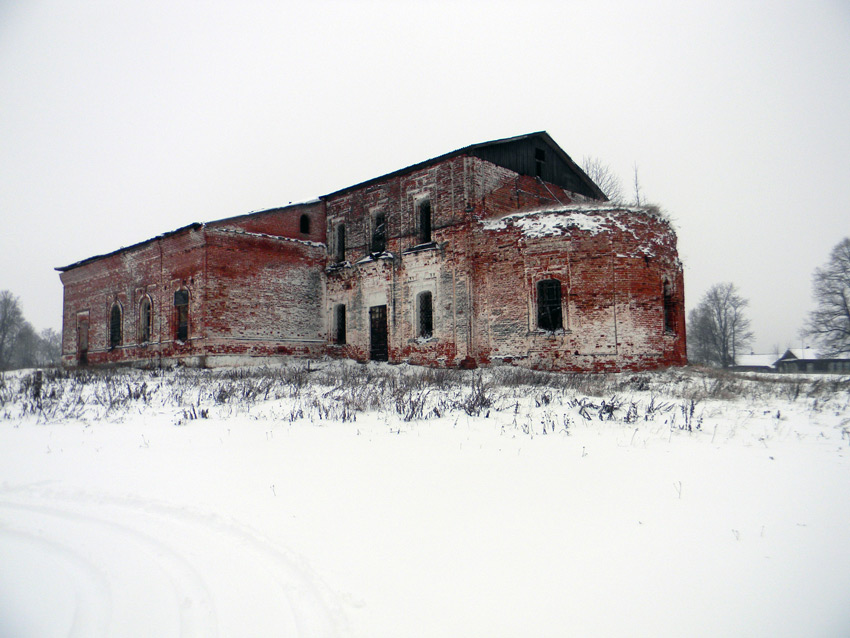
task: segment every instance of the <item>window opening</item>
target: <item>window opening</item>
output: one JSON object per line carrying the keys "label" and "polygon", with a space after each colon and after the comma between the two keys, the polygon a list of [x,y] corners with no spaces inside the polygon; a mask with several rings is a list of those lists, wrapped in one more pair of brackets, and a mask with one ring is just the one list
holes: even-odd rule
{"label": "window opening", "polygon": [[346,308],[344,304],[340,304],[335,307],[335,331],[334,340],[337,345],[346,345]]}
{"label": "window opening", "polygon": [[539,149],[535,149],[535,175],[538,177],[542,177],[543,173],[543,169],[546,159],[546,153],[544,149]]}
{"label": "window opening", "polygon": [[384,213],[377,213],[374,218],[374,223],[372,236],[371,249],[371,253],[381,253],[385,251],[386,247],[386,217]]}
{"label": "window opening", "polygon": [[306,214],[302,214],[300,218],[300,232],[303,234],[310,234],[310,217]]}
{"label": "window opening", "polygon": [[563,328],[561,282],[557,280],[544,280],[537,283],[538,328],[549,331],[555,331]]}
{"label": "window opening", "polygon": [[146,296],[142,299],[140,306],[140,332],[139,339],[141,343],[146,343],[150,341],[152,332],[152,310],[150,298]]}
{"label": "window opening", "polygon": [[346,240],[346,230],[344,224],[339,224],[336,233],[336,258],[339,263],[345,260]]}
{"label": "window opening", "polygon": [[419,337],[427,339],[433,337],[433,317],[432,296],[432,292],[423,292],[418,295],[418,312],[419,316],[418,327]]}
{"label": "window opening", "polygon": [[84,315],[78,315],[77,335],[78,357],[78,361],[79,365],[84,366],[88,364],[88,353],[89,318],[88,313]]}
{"label": "window opening", "polygon": [[121,345],[122,339],[122,324],[121,309],[119,303],[114,303],[111,309],[110,316],[109,339],[109,346],[111,350]]}
{"label": "window opening", "polygon": [[432,225],[431,207],[430,200],[426,200],[419,203],[419,239],[420,243],[428,243],[432,241],[431,233]]}
{"label": "window opening", "polygon": [[174,302],[176,314],[176,329],[175,336],[178,341],[188,341],[189,317],[189,290],[182,289],[175,292],[174,297]]}
{"label": "window opening", "polygon": [[671,333],[675,333],[675,305],[671,288],[669,282],[665,281],[663,289],[663,306],[664,328],[665,332]]}

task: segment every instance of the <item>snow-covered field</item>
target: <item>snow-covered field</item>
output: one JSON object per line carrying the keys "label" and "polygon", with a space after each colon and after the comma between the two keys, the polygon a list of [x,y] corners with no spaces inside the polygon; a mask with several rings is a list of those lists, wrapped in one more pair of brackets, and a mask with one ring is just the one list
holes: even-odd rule
{"label": "snow-covered field", "polygon": [[533,374],[513,369],[461,373],[372,364],[296,363],[271,370],[119,372],[47,375],[38,401],[33,398],[32,373],[6,374],[0,382],[0,637],[13,636],[488,636],[849,636],[850,628],[850,379],[813,377],[748,379],[693,370],[588,377]]}

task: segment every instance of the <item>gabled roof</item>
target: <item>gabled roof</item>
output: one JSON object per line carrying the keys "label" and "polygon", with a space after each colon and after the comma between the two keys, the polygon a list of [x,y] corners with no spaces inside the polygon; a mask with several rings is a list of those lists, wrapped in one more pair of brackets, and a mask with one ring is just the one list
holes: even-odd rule
{"label": "gabled roof", "polygon": [[[511,145],[527,141],[539,142],[551,149],[559,160],[564,163],[575,176],[587,195],[596,199],[607,201],[607,197],[601,190],[587,175],[551,137],[545,130],[532,133],[470,145],[450,152],[344,188],[320,197],[324,199],[343,194],[349,191],[365,187],[384,180],[406,174],[444,161],[458,156],[467,155],[479,157],[510,169],[517,170],[511,166],[507,166],[496,157],[494,152]],[[562,187],[566,184],[557,184]]]}
{"label": "gabled roof", "polygon": [[818,351],[809,347],[805,348],[793,348],[789,349],[780,357],[779,361],[792,359],[805,360],[811,360],[820,358]]}

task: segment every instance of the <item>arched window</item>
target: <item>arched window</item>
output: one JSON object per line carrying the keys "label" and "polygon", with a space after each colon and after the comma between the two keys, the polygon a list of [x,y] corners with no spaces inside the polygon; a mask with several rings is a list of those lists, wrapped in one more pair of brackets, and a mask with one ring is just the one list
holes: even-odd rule
{"label": "arched window", "polygon": [[334,316],[335,325],[334,328],[334,342],[338,345],[342,345],[346,344],[346,308],[344,304],[339,304],[335,307]]}
{"label": "arched window", "polygon": [[306,214],[302,214],[300,218],[300,232],[303,234],[310,234],[310,217]]}
{"label": "arched window", "polygon": [[109,326],[109,348],[113,349],[121,345],[122,341],[122,314],[120,304],[116,302],[111,306]]}
{"label": "arched window", "polygon": [[561,282],[553,279],[539,281],[537,284],[537,325],[540,330],[553,331],[563,329]]}
{"label": "arched window", "polygon": [[419,294],[417,298],[418,314],[418,336],[422,338],[431,338],[433,335],[433,316],[432,293],[428,291]]}
{"label": "arched window", "polygon": [[175,292],[174,296],[175,316],[175,338],[179,341],[187,341],[189,332],[189,290],[182,289]]}
{"label": "arched window", "polygon": [[674,333],[676,328],[675,313],[676,307],[674,302],[672,289],[668,281],[665,279],[663,286],[663,306],[664,328],[665,332]]}
{"label": "arched window", "polygon": [[152,330],[152,304],[150,299],[147,295],[142,298],[140,303],[139,314],[139,343],[146,343],[151,340]]}

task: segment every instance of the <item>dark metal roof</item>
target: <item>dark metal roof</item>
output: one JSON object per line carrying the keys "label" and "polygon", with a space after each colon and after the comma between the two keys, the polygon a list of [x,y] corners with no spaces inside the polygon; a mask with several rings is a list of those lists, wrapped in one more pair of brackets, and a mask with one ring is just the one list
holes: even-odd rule
{"label": "dark metal roof", "polygon": [[122,247],[114,251],[108,253],[87,258],[69,265],[55,268],[56,271],[63,272],[76,268],[94,261],[115,255],[141,247],[158,240],[162,239],[190,230],[195,230],[203,228],[204,224],[196,222],[191,224],[126,247]]}
{"label": "dark metal roof", "polygon": [[[343,194],[349,191],[371,185],[371,184],[421,169],[457,156],[466,155],[478,156],[484,158],[482,151],[492,149],[503,145],[507,145],[536,138],[542,141],[555,152],[556,156],[572,170],[591,196],[607,202],[607,198],[603,192],[552,138],[545,130],[532,133],[475,144],[458,149],[450,152],[392,172],[339,190],[320,197],[322,199]],[[487,157],[488,161],[498,162]]]}

